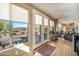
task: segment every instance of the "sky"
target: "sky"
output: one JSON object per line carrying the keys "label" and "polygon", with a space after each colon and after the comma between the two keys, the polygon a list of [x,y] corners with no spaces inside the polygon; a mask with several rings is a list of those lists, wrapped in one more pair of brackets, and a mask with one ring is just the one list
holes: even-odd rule
{"label": "sky", "polygon": [[23,22],[16,21],[12,21],[11,24],[12,24],[12,28],[14,28],[25,27],[27,28],[28,26],[28,24]]}

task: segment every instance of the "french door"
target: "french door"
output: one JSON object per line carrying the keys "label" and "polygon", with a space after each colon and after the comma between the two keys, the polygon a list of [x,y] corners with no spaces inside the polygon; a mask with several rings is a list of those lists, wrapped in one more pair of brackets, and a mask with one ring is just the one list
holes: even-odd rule
{"label": "french door", "polygon": [[43,38],[43,43],[47,42],[49,39],[49,29],[48,20],[49,19],[45,18],[43,20],[43,36],[44,40]]}
{"label": "french door", "polygon": [[34,14],[34,19],[33,23],[34,21],[33,30],[33,35],[34,33],[33,38],[33,48],[36,48],[42,44],[42,16],[38,15],[39,14]]}
{"label": "french door", "polygon": [[48,27],[48,19],[47,18],[43,18],[43,16],[42,16],[38,13],[34,13],[33,16],[34,14],[33,26],[33,30],[32,28],[33,32],[33,48],[36,48],[43,44],[49,40],[49,37],[48,32],[49,34]]}

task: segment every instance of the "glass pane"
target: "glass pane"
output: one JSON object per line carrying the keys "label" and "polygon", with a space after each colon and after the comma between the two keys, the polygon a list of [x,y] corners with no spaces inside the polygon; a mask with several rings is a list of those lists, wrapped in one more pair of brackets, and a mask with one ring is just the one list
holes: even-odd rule
{"label": "glass pane", "polygon": [[42,21],[42,17],[39,15],[35,14],[35,44],[37,44],[41,42],[41,29]]}
{"label": "glass pane", "polygon": [[53,37],[54,31],[54,22],[50,20],[50,32],[49,30],[50,39],[54,38]]}
{"label": "glass pane", "polygon": [[47,33],[48,35],[48,19],[46,18],[44,18],[44,40],[47,40],[48,38]]}
{"label": "glass pane", "polygon": [[[14,44],[21,43],[25,44],[28,43],[28,31],[29,27],[28,20],[28,11],[18,6],[14,5],[12,5],[12,17],[11,21],[12,31],[11,29],[12,33],[11,31],[12,37],[12,43]],[[18,10],[19,10],[19,11],[18,12]]]}
{"label": "glass pane", "polygon": [[54,22],[50,20],[50,26],[54,26]]}
{"label": "glass pane", "polygon": [[2,50],[6,49],[10,47],[10,25],[9,12],[9,4],[0,4],[0,11],[1,9],[0,14],[0,50]]}
{"label": "glass pane", "polygon": [[35,15],[35,24],[43,25],[42,24],[42,17],[40,15],[36,14]]}
{"label": "glass pane", "polygon": [[23,22],[28,23],[28,10],[22,8],[15,5],[12,5],[12,20],[16,21],[20,21]]}
{"label": "glass pane", "polygon": [[48,27],[48,19],[46,18],[44,18],[44,25],[47,25]]}
{"label": "glass pane", "polygon": [[35,44],[37,44],[41,42],[41,25],[35,25]]}
{"label": "glass pane", "polygon": [[57,31],[59,32],[63,31],[63,29],[62,24],[58,24],[58,27]]}
{"label": "glass pane", "polygon": [[9,19],[9,4],[5,3],[0,3],[0,19],[10,20]]}

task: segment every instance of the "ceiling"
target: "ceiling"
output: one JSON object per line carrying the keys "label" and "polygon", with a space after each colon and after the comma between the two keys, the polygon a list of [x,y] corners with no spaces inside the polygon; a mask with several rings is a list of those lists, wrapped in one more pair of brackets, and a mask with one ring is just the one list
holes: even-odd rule
{"label": "ceiling", "polygon": [[63,23],[61,22],[65,23],[68,23],[79,22],[78,20],[79,16],[79,4],[77,3],[32,3],[32,5],[36,7],[49,15],[54,18],[59,19],[59,22]]}

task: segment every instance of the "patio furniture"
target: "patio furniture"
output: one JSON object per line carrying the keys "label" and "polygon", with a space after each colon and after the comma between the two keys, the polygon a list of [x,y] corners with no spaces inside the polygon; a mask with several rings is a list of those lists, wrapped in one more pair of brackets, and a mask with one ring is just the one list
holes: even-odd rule
{"label": "patio furniture", "polygon": [[5,46],[10,44],[10,40],[8,39],[9,40],[1,41],[0,42],[0,46],[2,46],[2,48],[5,48]]}
{"label": "patio furniture", "polygon": [[64,34],[64,39],[72,41],[72,34],[66,34],[68,33]]}
{"label": "patio furniture", "polygon": [[[28,37],[27,36],[23,36],[19,35],[21,36],[12,37],[11,40],[12,44],[16,43],[17,45],[18,41],[20,43],[28,41]],[[0,40],[0,46],[2,46],[2,48],[5,48],[5,46],[10,44],[10,39],[6,39],[8,40]]]}
{"label": "patio furniture", "polygon": [[59,34],[58,33],[54,33],[51,35],[51,39],[55,41],[57,41],[59,38]]}

